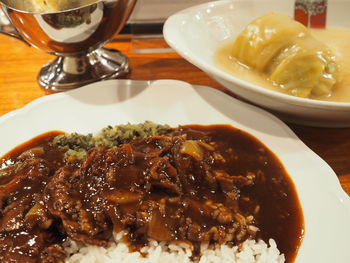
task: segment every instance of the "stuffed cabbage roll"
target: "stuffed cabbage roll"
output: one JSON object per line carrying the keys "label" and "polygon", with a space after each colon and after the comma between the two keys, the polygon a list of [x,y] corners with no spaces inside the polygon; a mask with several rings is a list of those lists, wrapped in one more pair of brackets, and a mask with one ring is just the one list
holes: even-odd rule
{"label": "stuffed cabbage roll", "polygon": [[288,93],[299,97],[322,96],[329,96],[336,82],[337,74],[337,65],[335,56],[330,48],[314,38],[305,26],[285,14],[271,13],[255,20],[244,29],[242,33],[238,36],[233,46],[232,54],[239,62],[259,71],[266,73],[269,79],[276,85]]}

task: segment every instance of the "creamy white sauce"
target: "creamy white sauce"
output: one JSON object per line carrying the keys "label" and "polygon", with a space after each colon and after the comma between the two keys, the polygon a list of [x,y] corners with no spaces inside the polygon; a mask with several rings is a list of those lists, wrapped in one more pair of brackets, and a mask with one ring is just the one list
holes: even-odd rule
{"label": "creamy white sauce", "polygon": [[[343,102],[350,102],[350,29],[337,29],[309,29],[314,37],[325,44],[332,49],[337,57],[337,61],[339,68],[339,74],[337,82],[334,87],[331,95],[327,97],[313,97],[311,98],[316,99]],[[263,73],[247,67],[239,63],[235,58],[231,56],[231,50],[233,45],[234,39],[230,39],[225,42],[220,49],[216,52],[215,57],[216,62],[219,67],[228,73],[238,78],[272,90],[283,92],[283,91],[280,87],[276,86],[270,81],[268,79],[267,75]]]}

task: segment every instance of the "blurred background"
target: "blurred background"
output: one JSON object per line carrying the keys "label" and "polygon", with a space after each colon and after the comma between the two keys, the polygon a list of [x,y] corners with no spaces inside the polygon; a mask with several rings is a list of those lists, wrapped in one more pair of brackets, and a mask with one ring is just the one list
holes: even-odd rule
{"label": "blurred background", "polygon": [[[171,51],[165,43],[163,46],[165,48],[158,48],[162,39],[162,32],[163,24],[169,16],[183,9],[199,4],[209,2],[209,0],[178,0],[174,1],[168,0],[139,0],[129,20],[122,33],[127,34],[132,34],[132,48],[134,53],[159,53]],[[153,48],[152,42],[158,46],[157,48]]]}
{"label": "blurred background", "polygon": [[176,1],[170,0],[140,0],[136,5],[133,14],[130,19],[130,23],[146,23],[152,21],[163,21],[170,15],[187,7],[202,3],[209,2],[205,0],[174,0]]}

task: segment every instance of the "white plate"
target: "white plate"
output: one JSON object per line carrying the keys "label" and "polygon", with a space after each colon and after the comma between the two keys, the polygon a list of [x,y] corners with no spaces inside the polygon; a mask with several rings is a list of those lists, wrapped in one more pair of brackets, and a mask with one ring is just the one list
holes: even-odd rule
{"label": "white plate", "polygon": [[165,123],[175,126],[179,124],[230,124],[247,132],[258,138],[279,157],[295,184],[298,192],[305,218],[305,237],[295,262],[302,263],[322,262],[327,263],[348,263],[350,259],[348,252],[348,248],[350,233],[350,199],[342,190],[335,174],[325,162],[302,143],[286,125],[278,119],[265,111],[239,101],[214,89],[203,86],[192,86],[188,83],[171,80],[163,80],[151,82],[123,80],[112,80],[93,84],[70,92],[51,95],[38,99],[21,109],[7,114],[0,118],[0,155],[4,154],[17,145],[37,135],[50,130],[74,131],[82,133],[95,132],[108,125],[124,124],[128,122],[135,123],[151,120],[160,123]]}
{"label": "white plate", "polygon": [[[165,39],[171,47],[187,60],[205,72],[218,82],[245,100],[269,110],[284,119],[289,121],[306,125],[332,127],[350,127],[350,102],[338,102],[315,100],[297,97],[264,88],[238,78],[221,69],[215,62],[214,55],[227,39],[232,39],[236,36],[254,19],[273,11],[287,14],[293,17],[295,0],[221,0],[188,8],[173,15],[165,23],[163,32]],[[350,21],[348,13],[350,9],[350,0],[330,0],[328,4],[328,11],[327,22],[328,26],[350,28]]]}

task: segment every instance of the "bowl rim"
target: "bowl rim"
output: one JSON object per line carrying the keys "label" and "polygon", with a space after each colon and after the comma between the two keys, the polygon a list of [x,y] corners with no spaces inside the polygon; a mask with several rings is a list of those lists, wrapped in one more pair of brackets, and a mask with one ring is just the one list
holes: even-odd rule
{"label": "bowl rim", "polygon": [[182,23],[175,23],[180,26],[177,28],[171,28],[172,21],[179,19],[183,20],[183,16],[188,15],[193,12],[201,12],[209,8],[214,8],[218,6],[223,6],[237,2],[241,2],[245,0],[218,0],[190,7],[180,11],[172,15],[165,21],[163,31],[164,38],[169,45],[178,53],[187,60],[204,71],[213,78],[218,77],[237,86],[243,87],[251,91],[267,97],[273,98],[288,104],[306,108],[315,108],[342,111],[350,111],[350,102],[341,102],[321,100],[307,98],[303,98],[268,89],[238,78],[228,73],[221,69],[213,63],[206,63],[202,58],[193,55],[193,53],[191,49],[184,50],[180,48],[173,36],[172,33],[181,27]]}

